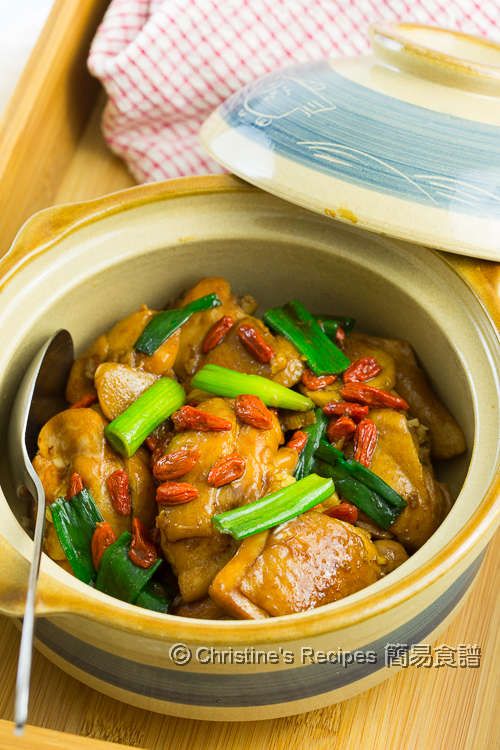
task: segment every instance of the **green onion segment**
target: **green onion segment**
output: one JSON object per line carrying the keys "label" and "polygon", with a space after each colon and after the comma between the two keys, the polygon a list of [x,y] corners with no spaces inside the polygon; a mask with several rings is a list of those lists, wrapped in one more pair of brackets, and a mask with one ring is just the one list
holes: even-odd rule
{"label": "green onion segment", "polygon": [[355,505],[379,525],[382,529],[388,529],[395,521],[406,505],[405,500],[379,477],[369,469],[353,459],[346,459],[341,451],[322,439],[316,453],[316,460],[314,467],[318,474],[332,478],[335,482],[336,489],[341,496]]}
{"label": "green onion segment", "polygon": [[346,471],[351,476],[357,479],[384,498],[387,503],[400,510],[404,509],[408,503],[389,485],[380,477],[364,465],[353,459],[346,459],[341,451],[332,446],[324,439],[322,439],[316,452],[316,457],[333,465],[340,464]]}
{"label": "green onion segment", "polygon": [[171,602],[171,600],[167,595],[164,587],[159,583],[150,580],[138,596],[134,603],[137,606],[154,611],[163,613],[167,613]]}
{"label": "green onion segment", "polygon": [[158,313],[150,320],[137,340],[134,346],[136,350],[150,356],[180,327],[190,318],[193,313],[207,310],[222,304],[220,300],[216,294],[213,293],[197,299],[182,308],[178,308],[164,311]]}
{"label": "green onion segment", "polygon": [[396,521],[400,511],[391,506],[377,493],[371,490],[362,483],[348,474],[344,467],[339,464],[335,466],[319,460],[315,464],[314,469],[320,476],[329,477],[334,480],[336,489],[341,497],[355,505],[383,529],[387,529]]}
{"label": "green onion segment", "polygon": [[263,316],[266,323],[277,332],[286,337],[307,360],[310,368],[316,375],[341,373],[350,365],[350,360],[331,340],[324,331],[314,316],[298,301],[294,300],[284,306],[270,309]]}
{"label": "green onion segment", "polygon": [[320,407],[315,410],[315,423],[302,428],[302,431],[307,434],[308,439],[306,444],[299,457],[294,474],[297,480],[301,479],[311,473],[314,460],[315,460],[315,454],[325,433],[328,422],[328,420]]}
{"label": "green onion segment", "polygon": [[128,555],[132,536],[130,532],[124,532],[116,541],[105,550],[102,556],[95,584],[97,589],[121,600],[131,603],[135,603],[141,593],[149,582],[153,575],[162,563],[161,558],[147,569],[136,566],[130,559]]}
{"label": "green onion segment", "polygon": [[185,403],[185,392],[181,385],[173,379],[164,377],[159,379],[138,397],[129,407],[105,427],[105,435],[112,447],[119,453],[128,457],[133,455],[151,432]]}
{"label": "green onion segment", "polygon": [[315,317],[321,327],[329,338],[331,338],[335,340],[338,328],[341,327],[346,334],[349,334],[353,329],[356,322],[354,318],[345,316],[333,315],[316,315]]}
{"label": "green onion segment", "polygon": [[248,504],[214,516],[212,521],[219,532],[232,535],[236,540],[240,540],[285,522],[301,514],[320,503],[332,494],[335,488],[331,479],[325,479],[315,474],[310,475],[286,487]]}
{"label": "green onion segment", "polygon": [[268,406],[298,411],[307,411],[313,407],[313,402],[305,396],[264,377],[242,373],[231,369],[211,364],[207,364],[198,371],[192,379],[192,386],[216,395],[231,398],[241,395],[249,394],[257,396]]}
{"label": "green onion segment", "polygon": [[92,582],[95,577],[95,569],[92,561],[91,544],[92,537],[97,523],[104,520],[90,492],[85,488],[68,501],[62,496],[49,505],[55,530],[62,548],[75,576],[80,580],[86,583]]}

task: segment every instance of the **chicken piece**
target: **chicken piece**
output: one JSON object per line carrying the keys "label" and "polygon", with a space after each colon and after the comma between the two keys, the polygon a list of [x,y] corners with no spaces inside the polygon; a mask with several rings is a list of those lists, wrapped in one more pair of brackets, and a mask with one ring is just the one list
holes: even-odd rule
{"label": "chicken piece", "polygon": [[[289,387],[298,382],[303,371],[303,363],[295,347],[282,337],[273,335],[259,319],[247,315],[252,308],[241,299],[240,304],[231,290],[229,283],[221,278],[207,278],[202,280],[186,293],[178,304],[182,306],[209,293],[216,293],[222,302],[221,306],[196,314],[182,327],[178,357],[175,364],[175,371],[181,381],[187,382],[204,363],[216,364],[243,372],[262,375]],[[254,359],[239,340],[237,330],[244,321],[258,328],[275,353],[270,364],[263,364]],[[202,354],[202,345],[208,330],[223,316],[230,316],[236,324],[223,341],[206,355]]]}
{"label": "chicken piece", "polygon": [[247,537],[241,544],[236,553],[214,578],[209,588],[210,597],[214,601],[229,614],[238,619],[262,619],[270,616],[266,611],[252,602],[240,589],[241,584],[246,574],[265,549],[267,540],[270,534],[269,530]]}
{"label": "chicken piece", "polygon": [[[273,414],[273,427],[268,430],[259,430],[236,420],[232,400],[220,398],[212,398],[199,405],[200,409],[228,420],[232,426],[231,430],[218,432],[200,432],[192,430],[175,434],[165,451],[169,453],[184,448],[197,448],[200,454],[199,460],[192,470],[182,477],[182,481],[192,483],[199,491],[199,496],[188,503],[170,507],[164,505],[156,521],[165,540],[170,542],[191,537],[210,537],[214,532],[211,520],[213,515],[262,497],[266,492],[273,471],[279,445],[283,442],[283,436],[277,416]],[[206,477],[216,460],[236,452],[246,460],[245,472],[241,478],[219,488],[208,485]]]}
{"label": "chicken piece", "polygon": [[433,391],[426,375],[420,367],[410,344],[402,340],[365,337],[370,344],[383,350],[393,357],[396,365],[396,380],[395,387],[398,393],[409,403],[411,413],[419,419],[422,424],[429,428],[431,441],[431,452],[433,457],[437,459],[448,459],[461,454],[466,450],[464,434],[454,418]]}
{"label": "chicken piece", "polygon": [[408,554],[402,545],[397,541],[389,539],[381,539],[374,542],[379,557],[384,559],[384,562],[380,561],[383,573],[387,574],[393,571],[409,558]]}
{"label": "chicken piece", "polygon": [[221,608],[207,596],[207,597],[193,602],[187,603],[181,599],[175,603],[169,613],[177,616],[193,618],[213,620],[222,619],[229,619],[223,609]]}
{"label": "chicken piece", "polygon": [[380,527],[368,516],[358,509],[358,518],[355,525],[363,529],[369,533],[372,540],[377,540],[382,539],[393,540],[394,536],[391,532]]}
{"label": "chicken piece", "polygon": [[304,412],[300,412],[280,409],[280,420],[283,431],[294,431],[304,429],[302,428],[315,423],[316,419],[314,410],[312,409]]}
{"label": "chicken piece", "polygon": [[158,375],[170,375],[178,352],[180,336],[179,330],[173,334],[150,356],[135,351],[134,345],[147,324],[156,313],[144,305],[140,309],[118,322],[107,332],[98,337],[88,349],[74,363],[69,377],[66,392],[66,397],[69,403],[75,403],[88,394],[95,394],[94,377],[98,365],[104,362],[117,362]]}
{"label": "chicken piece", "polygon": [[299,458],[299,454],[296,450],[285,445],[278,450],[273,460],[273,468],[272,473],[269,478],[268,485],[265,492],[269,493],[278,490],[296,481],[293,476]]}
{"label": "chicken piece", "polygon": [[247,314],[243,308],[239,305],[236,297],[232,292],[230,285],[225,279],[218,277],[210,277],[201,280],[179,299],[178,306],[183,306],[199,298],[212,293],[216,293],[222,304],[209,310],[196,313],[182,326],[178,353],[174,367],[176,373],[180,380],[184,382],[189,381],[199,367],[203,358],[202,347],[205,336],[214,323],[224,316],[230,316],[235,322],[244,318]]}
{"label": "chicken piece", "polygon": [[[41,430],[38,440],[38,452],[34,459],[33,464],[45,490],[47,505],[59,497],[67,495],[70,477],[73,472],[80,474],[85,485],[91,493],[105,520],[110,523],[117,536],[131,527],[131,517],[117,514],[112,505],[106,482],[107,478],[116,470],[123,469],[128,473],[133,513],[141,519],[148,528],[153,527],[156,510],[155,494],[152,476],[149,469],[147,451],[139,450],[130,460],[119,457],[108,445],[103,434],[106,422],[98,412],[89,408],[76,408],[63,411],[50,419]],[[62,560],[65,556],[60,546],[50,516],[46,536],[45,547],[48,554],[55,559]]]}
{"label": "chicken piece", "polygon": [[429,429],[419,421],[417,417],[407,418],[408,426],[412,434],[412,436],[418,447],[420,461],[425,465],[431,464],[430,451],[430,436]]}
{"label": "chicken piece", "polygon": [[376,340],[362,333],[355,332],[346,337],[343,349],[353,364],[357,360],[363,358],[370,357],[374,358],[382,369],[380,373],[366,382],[371,386],[390,391],[396,387],[396,370],[394,358],[380,346],[376,346],[375,342]]}
{"label": "chicken piece", "polygon": [[235,556],[216,576],[209,590],[210,597],[230,614],[241,619],[257,619],[300,612],[341,599],[376,581],[382,575],[376,549],[366,532],[351,525],[312,510],[268,532],[262,532],[243,541]]}
{"label": "chicken piece", "polygon": [[338,402],[343,400],[340,394],[343,384],[341,376],[338,376],[336,382],[319,390],[309,390],[306,386],[301,383],[299,389],[303,394],[310,398],[317,407],[323,408],[328,402]]}
{"label": "chicken piece", "polygon": [[183,539],[173,542],[162,543],[162,548],[166,557],[178,579],[178,585],[184,602],[191,603],[207,595],[209,587],[214,577],[218,572],[232,557],[236,549],[236,544],[232,537],[215,532],[211,537]]}
{"label": "chicken piece", "polygon": [[111,421],[121,413],[158,379],[158,375],[125,365],[116,363],[103,363],[96,369],[94,380],[100,407],[106,417]]}
{"label": "chicken piece", "polygon": [[[361,333],[352,333],[346,337],[344,345],[345,353],[353,363],[360,358],[371,357],[375,358],[382,369],[380,373],[366,382],[371,386],[387,390],[391,390],[395,387],[396,377],[394,358],[381,348],[376,346],[371,338]],[[300,390],[314,402],[316,406],[323,407],[330,401],[338,402],[343,400],[340,393],[343,386],[342,375],[338,375],[336,382],[325,388],[317,391],[312,391],[301,385]]]}
{"label": "chicken piece", "polygon": [[[237,323],[230,331],[221,344],[208,353],[202,364],[214,364],[242,372],[266,377],[287,387],[291,387],[299,381],[304,370],[304,361],[292,343],[282,336],[272,334],[262,321],[253,317],[246,317]],[[256,328],[261,334],[266,343],[272,348],[274,355],[269,364],[264,364],[258,361],[245,347],[239,339],[238,332],[241,325],[250,325]]]}
{"label": "chicken piece", "polygon": [[413,551],[422,546],[437,528],[447,514],[449,507],[447,500],[438,482],[434,479],[431,467],[422,464],[419,457],[418,446],[413,437],[406,418],[402,413],[388,409],[375,409],[370,411],[370,417],[378,428],[378,441],[370,468],[401,495],[408,504],[390,529],[395,536],[408,550]]}
{"label": "chicken piece", "polygon": [[[225,565],[235,552],[235,546],[230,537],[220,534],[215,530],[211,520],[213,515],[250,502],[295,480],[292,475],[298,457],[296,452],[286,447],[278,449],[283,437],[277,416],[273,415],[273,427],[268,430],[259,430],[238,422],[233,411],[233,401],[215,397],[200,404],[202,410],[230,420],[232,427],[231,431],[219,432],[205,432],[189,431],[176,434],[165,449],[170,453],[183,447],[198,448],[200,459],[194,468],[181,478],[199,489],[199,496],[188,503],[172,507],[163,506],[157,518],[157,526],[161,532],[161,543],[164,554],[171,564],[177,577],[183,601],[191,602],[205,595],[214,576]],[[208,485],[207,476],[213,464],[220,458],[235,452],[246,459],[245,472],[241,478],[219,488]]]}

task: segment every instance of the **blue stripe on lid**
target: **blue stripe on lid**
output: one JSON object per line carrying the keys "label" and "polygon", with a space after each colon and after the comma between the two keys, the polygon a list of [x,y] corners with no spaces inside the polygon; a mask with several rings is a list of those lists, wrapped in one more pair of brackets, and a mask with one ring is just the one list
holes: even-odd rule
{"label": "blue stripe on lid", "polygon": [[[293,67],[267,76],[247,86],[227,100],[219,110],[227,124],[268,149],[314,170],[362,187],[422,204],[480,217],[498,217],[500,210],[500,127],[461,118],[408,103],[356,83],[335,72],[326,61]],[[245,163],[241,154],[238,162]]]}

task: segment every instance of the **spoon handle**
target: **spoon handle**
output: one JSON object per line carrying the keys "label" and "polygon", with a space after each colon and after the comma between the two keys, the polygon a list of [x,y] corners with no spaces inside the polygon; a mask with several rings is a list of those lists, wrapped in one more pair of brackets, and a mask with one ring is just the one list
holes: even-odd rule
{"label": "spoon handle", "polygon": [[34,536],[33,556],[30,567],[24,614],[17,671],[14,718],[15,722],[15,734],[22,734],[27,721],[34,632],[36,593],[45,523],[45,499],[43,489],[36,483],[37,506]]}

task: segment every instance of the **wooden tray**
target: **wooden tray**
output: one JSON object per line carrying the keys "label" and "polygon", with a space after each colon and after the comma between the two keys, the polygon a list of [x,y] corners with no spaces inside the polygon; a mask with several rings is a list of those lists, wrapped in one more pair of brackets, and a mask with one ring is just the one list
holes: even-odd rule
{"label": "wooden tray", "polygon": [[[11,725],[19,633],[13,622],[0,617],[0,720],[0,748],[103,748],[109,746],[63,733],[150,749],[227,748],[299,748],[311,746],[319,750],[336,747],[395,750],[410,748],[472,750],[498,746],[500,740],[497,716],[500,654],[498,648],[499,619],[496,604],[499,552],[492,543],[478,579],[458,619],[445,632],[439,642],[454,646],[463,643],[479,644],[483,652],[480,669],[467,669],[411,667],[377,688],[336,706],[277,721],[217,724],[165,717],[130,707],[103,696],[73,680],[37,653],[34,660],[30,719],[32,724],[55,732],[30,729],[24,741],[13,737]],[[0,247],[4,253],[22,222],[34,211],[54,203],[80,201],[134,184],[123,165],[107,151],[98,131],[102,103],[97,86],[86,73],[85,61],[89,43],[107,4],[104,0],[58,0],[5,116],[0,135]],[[500,283],[500,265],[463,258],[452,262],[481,291],[485,303],[498,320],[496,296]]]}

